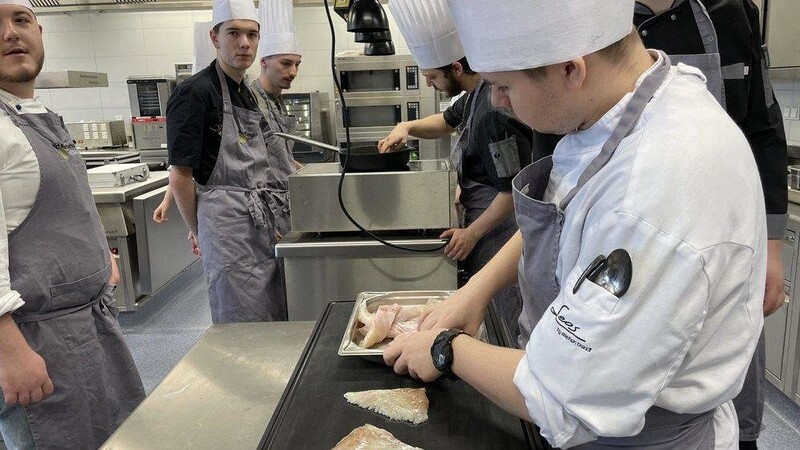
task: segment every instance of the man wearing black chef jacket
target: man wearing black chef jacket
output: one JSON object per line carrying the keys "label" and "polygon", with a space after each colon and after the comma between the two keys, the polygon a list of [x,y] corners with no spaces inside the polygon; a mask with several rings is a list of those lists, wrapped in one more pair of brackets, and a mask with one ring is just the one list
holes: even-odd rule
{"label": "man wearing black chef jacket", "polygon": [[[646,47],[660,49],[669,54],[674,63],[681,62],[700,68],[707,79],[707,86],[742,130],[750,143],[760,174],[766,204],[768,232],[768,268],[764,307],[765,316],[775,312],[783,303],[783,270],[780,251],[787,218],[786,141],[780,108],[774,96],[769,79],[767,52],[762,46],[758,10],[751,0],[638,0],[635,11],[634,22]],[[763,333],[741,394],[734,401],[740,425],[740,448],[756,448],[755,442],[760,432],[764,401],[761,386],[764,381],[764,339]]]}
{"label": "man wearing black chef jacket", "polygon": [[9,449],[98,448],[145,397],[142,383],[116,317],[113,294],[120,277],[88,184],[85,164],[59,115],[45,108],[35,94],[34,85],[45,61],[41,28],[30,0],[0,0],[0,195],[0,433]]}
{"label": "man wearing black chef jacket", "polygon": [[274,255],[274,244],[289,228],[288,175],[294,168],[285,146],[273,133],[258,107],[254,96],[244,81],[245,72],[255,60],[260,34],[258,15],[252,0],[215,0],[213,4],[213,28],[209,37],[217,50],[217,58],[212,64],[182,83],[171,96],[167,108],[167,134],[171,163],[170,185],[179,210],[191,233],[190,237],[201,251],[204,271],[209,287],[209,298],[213,323],[272,321],[287,320],[285,291],[281,267]]}

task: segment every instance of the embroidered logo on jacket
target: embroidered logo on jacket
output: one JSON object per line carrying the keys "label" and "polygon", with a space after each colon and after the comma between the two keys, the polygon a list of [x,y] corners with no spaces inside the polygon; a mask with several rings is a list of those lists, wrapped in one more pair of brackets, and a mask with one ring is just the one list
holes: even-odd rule
{"label": "embroidered logo on jacket", "polygon": [[558,326],[556,330],[559,336],[563,337],[563,338],[579,348],[587,352],[591,352],[592,348],[587,345],[585,339],[580,336],[579,331],[581,328],[569,320],[566,315],[570,308],[566,305],[562,305],[557,312],[551,305],[550,312],[554,317],[554,321]]}

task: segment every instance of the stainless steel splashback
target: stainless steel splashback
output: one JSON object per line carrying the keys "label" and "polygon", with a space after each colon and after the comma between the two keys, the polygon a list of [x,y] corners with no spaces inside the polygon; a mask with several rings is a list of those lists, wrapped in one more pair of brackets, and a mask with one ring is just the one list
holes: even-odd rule
{"label": "stainless steel splashback", "polygon": [[[440,229],[447,229],[457,224],[455,204],[456,175],[449,161],[443,160],[410,161],[408,171],[398,172],[348,173],[344,180],[342,197],[349,213],[363,226],[372,231]],[[337,190],[341,169],[338,163],[310,164],[289,177],[292,230],[298,232],[335,232],[358,231],[342,212],[338,201]]]}

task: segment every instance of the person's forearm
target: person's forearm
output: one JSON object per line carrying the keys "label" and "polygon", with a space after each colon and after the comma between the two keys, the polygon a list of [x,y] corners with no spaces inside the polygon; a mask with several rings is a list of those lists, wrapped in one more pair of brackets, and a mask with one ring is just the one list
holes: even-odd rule
{"label": "person's forearm", "polygon": [[511,192],[499,192],[495,198],[484,212],[468,227],[479,239],[487,234],[514,213],[514,207],[513,198]]}
{"label": "person's forearm", "polygon": [[517,281],[518,277],[517,269],[522,253],[523,240],[520,232],[518,230],[511,238],[489,262],[479,272],[472,276],[463,289],[467,290],[474,294],[470,297],[485,299],[486,307],[496,293],[502,289],[509,286]]}
{"label": "person's forearm", "polygon": [[172,189],[168,186],[165,192],[162,202],[165,205],[169,205],[172,203],[173,199]]}
{"label": "person's forearm", "polygon": [[517,366],[524,355],[522,350],[503,348],[490,345],[465,335],[461,335],[455,338],[452,343],[454,356],[452,369],[455,374],[469,384],[494,403],[510,413],[527,421],[532,421],[525,403],[524,398],[513,381]]}
{"label": "person's forearm", "polygon": [[198,232],[197,227],[197,202],[194,183],[191,177],[184,174],[177,168],[173,168],[169,177],[169,187],[171,191],[183,219],[190,231],[196,236]]}
{"label": "person's forearm", "polygon": [[439,113],[420,119],[408,122],[405,122],[409,135],[423,139],[437,139],[451,133],[453,130],[446,122],[442,113]]}
{"label": "person's forearm", "polygon": [[19,350],[28,346],[18,327],[9,313],[0,316],[0,362],[3,358],[15,355]]}

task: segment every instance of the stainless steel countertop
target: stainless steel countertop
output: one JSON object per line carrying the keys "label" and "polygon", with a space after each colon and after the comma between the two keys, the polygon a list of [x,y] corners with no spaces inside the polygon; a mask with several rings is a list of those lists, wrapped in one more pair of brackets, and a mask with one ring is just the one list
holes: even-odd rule
{"label": "stainless steel countertop", "polygon": [[158,171],[156,172],[150,172],[149,178],[145,181],[133,183],[124,186],[108,188],[91,188],[95,203],[124,203],[130,198],[134,197],[157,188],[167,185],[169,173],[168,171]]}
{"label": "stainless steel countertop", "polygon": [[102,448],[107,449],[252,449],[257,447],[316,322],[274,322],[213,325],[155,389],[109,439]]}

